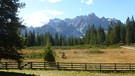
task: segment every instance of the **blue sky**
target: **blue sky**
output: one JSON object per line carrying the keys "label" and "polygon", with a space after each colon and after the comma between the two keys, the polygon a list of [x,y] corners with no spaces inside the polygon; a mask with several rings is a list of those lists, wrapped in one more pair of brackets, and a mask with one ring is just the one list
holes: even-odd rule
{"label": "blue sky", "polygon": [[20,0],[20,2],[24,2],[26,4],[25,8],[21,9],[19,15],[19,16],[23,18],[24,22],[26,25],[27,26],[31,26],[38,27],[43,25],[47,23],[50,19],[57,18],[63,19],[68,18],[73,18],[80,15],[87,15],[91,13],[95,13],[100,18],[104,16],[104,17],[109,18],[115,18],[121,20],[124,24],[127,18],[128,17],[135,16],[135,0]]}

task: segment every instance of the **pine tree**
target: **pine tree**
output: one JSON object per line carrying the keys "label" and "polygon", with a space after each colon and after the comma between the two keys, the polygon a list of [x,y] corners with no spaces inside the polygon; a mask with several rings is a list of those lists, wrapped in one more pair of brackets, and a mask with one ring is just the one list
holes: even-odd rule
{"label": "pine tree", "polygon": [[28,41],[27,46],[35,46],[36,44],[36,39],[34,29],[32,33],[30,30],[28,37],[27,38],[27,43]]}
{"label": "pine tree", "polygon": [[62,46],[66,45],[66,38],[62,35],[61,34],[59,42],[60,46]]}
{"label": "pine tree", "polygon": [[58,33],[56,33],[55,36],[54,40],[55,46],[59,46],[59,40]]}
{"label": "pine tree", "polygon": [[26,45],[27,47],[28,41],[28,33],[26,29],[25,30],[25,35],[24,33],[25,40],[24,45]]}
{"label": "pine tree", "polygon": [[51,50],[51,43],[49,41],[51,40],[48,39],[46,46],[44,50],[43,56],[45,61],[50,62],[55,62],[55,54],[53,50]]}
{"label": "pine tree", "polygon": [[[126,40],[127,44],[130,44],[134,42],[134,35],[133,37],[134,33],[134,20],[132,18],[132,21],[125,21],[127,22],[126,25]],[[128,19],[127,18],[127,20],[128,20]]]}
{"label": "pine tree", "polygon": [[43,41],[42,40],[42,35],[38,34],[37,33],[36,40],[36,46],[41,46]]}
{"label": "pine tree", "polygon": [[24,27],[19,20],[18,13],[17,15],[19,7],[21,9],[24,5],[24,4],[19,2],[19,0],[0,0],[0,59],[2,58],[7,59],[11,59],[19,61],[22,57],[20,53],[17,51],[23,48],[23,44],[24,38],[22,38],[19,32],[20,29]]}
{"label": "pine tree", "polygon": [[105,34],[104,29],[100,26],[99,25],[97,32],[97,40],[98,44],[103,44],[105,40]]}
{"label": "pine tree", "polygon": [[90,41],[90,42],[92,45],[96,45],[97,43],[97,31],[94,25],[94,23],[91,28]]}
{"label": "pine tree", "polygon": [[118,22],[114,24],[114,34],[115,36],[113,42],[114,40],[114,44],[116,44],[120,42],[120,34],[121,22]]}
{"label": "pine tree", "polygon": [[121,43],[125,43],[126,41],[126,30],[125,25],[122,25],[120,31],[120,41]]}
{"label": "pine tree", "polygon": [[109,46],[112,42],[112,36],[113,26],[112,28],[113,24],[112,21],[108,26],[107,34],[106,35],[105,44]]}
{"label": "pine tree", "polygon": [[73,40],[73,36],[69,36],[71,37],[68,37],[68,41],[66,42],[68,42],[68,46],[73,46],[74,45]]}
{"label": "pine tree", "polygon": [[86,29],[85,38],[85,44],[90,44],[90,39],[91,31],[90,26],[89,24],[87,31]]}

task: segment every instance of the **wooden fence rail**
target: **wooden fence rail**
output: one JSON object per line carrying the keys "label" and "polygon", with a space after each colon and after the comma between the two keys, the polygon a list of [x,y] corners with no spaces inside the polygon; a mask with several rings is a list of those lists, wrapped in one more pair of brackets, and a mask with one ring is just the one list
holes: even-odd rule
{"label": "wooden fence rail", "polygon": [[48,62],[50,63],[46,62],[0,62],[0,69],[38,69],[53,70],[78,70],[93,71],[118,71],[122,70],[131,71],[135,71],[135,63],[72,63],[56,62]]}

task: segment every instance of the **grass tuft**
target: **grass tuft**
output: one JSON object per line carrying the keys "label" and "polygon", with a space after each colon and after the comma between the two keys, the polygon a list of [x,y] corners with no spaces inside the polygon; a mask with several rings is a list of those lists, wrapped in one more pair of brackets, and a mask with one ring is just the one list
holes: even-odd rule
{"label": "grass tuft", "polygon": [[89,50],[85,53],[94,54],[100,54],[104,53],[104,52],[98,49],[91,49],[93,50]]}
{"label": "grass tuft", "polygon": [[24,56],[27,58],[29,58],[34,59],[43,58],[43,57],[42,53],[41,53],[31,52],[33,53],[29,53]]}

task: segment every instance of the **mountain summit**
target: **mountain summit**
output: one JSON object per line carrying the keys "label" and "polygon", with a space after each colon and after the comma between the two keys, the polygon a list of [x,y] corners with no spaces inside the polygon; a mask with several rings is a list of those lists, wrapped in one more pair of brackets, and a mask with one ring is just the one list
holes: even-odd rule
{"label": "mountain summit", "polygon": [[107,29],[108,26],[111,22],[114,23],[119,21],[121,21],[114,18],[107,18],[103,17],[101,18],[97,17],[94,13],[92,13],[88,15],[84,15],[78,16],[72,19],[68,18],[64,19],[66,20],[57,19],[59,18],[52,19],[46,24],[41,27],[38,27],[34,28],[35,32],[38,33],[42,33],[49,32],[53,35],[57,33],[60,35],[60,34],[64,35],[68,37],[69,36],[80,37],[84,36],[85,32],[90,24],[91,27],[94,23],[95,27],[98,27],[99,25],[105,29]]}

